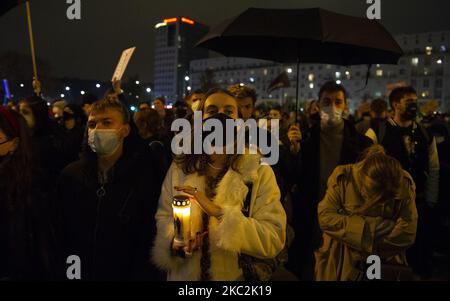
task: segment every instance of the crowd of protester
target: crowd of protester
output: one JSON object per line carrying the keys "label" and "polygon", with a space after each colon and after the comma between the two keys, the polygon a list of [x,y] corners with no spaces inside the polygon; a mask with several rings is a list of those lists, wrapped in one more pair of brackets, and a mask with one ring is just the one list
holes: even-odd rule
{"label": "crowd of protester", "polygon": [[[303,112],[290,112],[279,106],[257,110],[258,96],[250,86],[234,85],[225,90],[195,91],[169,109],[163,96],[138,104],[136,113],[128,110],[119,82],[114,82],[112,88],[99,99],[91,94],[84,95],[80,105],[59,101],[50,106],[38,94],[0,108],[0,280],[66,280],[67,256],[77,255],[81,261],[83,280],[363,280],[365,259],[372,254],[380,256],[385,267],[398,266],[411,271],[411,279],[433,279],[441,266],[440,255],[449,266],[450,244],[444,235],[449,232],[450,210],[450,114],[421,114],[416,91],[411,87],[399,87],[392,91],[387,99],[375,99],[351,115],[346,88],[333,82],[323,83],[317,99],[310,101]],[[172,122],[179,117],[192,121],[194,111],[202,111],[203,120],[214,118],[224,123],[229,119],[268,119],[268,128],[257,128],[264,135],[274,135],[271,120],[279,119],[279,161],[273,166],[260,165],[261,154],[229,155],[225,154],[175,155],[171,152]],[[186,250],[173,246],[174,230],[172,199],[181,192],[196,200],[191,206],[193,239]]]}

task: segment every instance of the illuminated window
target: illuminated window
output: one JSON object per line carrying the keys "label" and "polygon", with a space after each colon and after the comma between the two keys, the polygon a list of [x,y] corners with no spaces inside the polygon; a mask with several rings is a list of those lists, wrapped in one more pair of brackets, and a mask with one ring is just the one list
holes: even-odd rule
{"label": "illuminated window", "polygon": [[443,63],[442,59],[438,59],[437,62],[437,64],[442,64]]}
{"label": "illuminated window", "polygon": [[309,87],[311,88],[309,89],[314,89],[314,83],[310,83]]}
{"label": "illuminated window", "polygon": [[432,53],[433,47],[429,46],[427,46],[425,50],[426,50],[426,54],[429,55],[433,54]]}
{"label": "illuminated window", "polygon": [[164,19],[164,23],[169,24],[167,23],[172,23],[177,22],[177,18],[171,18],[167,19]]}
{"label": "illuminated window", "polygon": [[378,69],[376,72],[376,76],[378,77],[382,77],[383,75],[383,70],[382,69]]}
{"label": "illuminated window", "polygon": [[315,74],[309,74],[308,76],[308,80],[312,82],[313,81],[314,81],[315,76],[313,75]]}
{"label": "illuminated window", "polygon": [[335,76],[338,80],[341,76],[341,72],[336,72],[335,75]]}
{"label": "illuminated window", "polygon": [[166,23],[159,23],[155,25],[155,27],[156,29],[160,27],[166,26]]}
{"label": "illuminated window", "polygon": [[413,58],[412,58],[411,62],[413,66],[418,66],[419,62],[419,58],[415,57]]}
{"label": "illuminated window", "polygon": [[183,17],[181,18],[183,19],[181,19],[183,23],[188,23],[186,24],[194,25],[195,22],[193,20]]}

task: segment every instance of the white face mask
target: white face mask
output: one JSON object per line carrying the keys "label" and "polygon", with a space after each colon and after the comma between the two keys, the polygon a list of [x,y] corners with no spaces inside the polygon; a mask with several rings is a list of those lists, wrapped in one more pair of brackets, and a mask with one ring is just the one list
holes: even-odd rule
{"label": "white face mask", "polygon": [[120,142],[118,132],[116,129],[90,129],[88,133],[88,143],[92,150],[94,152],[101,156],[108,156],[114,153],[120,146]]}
{"label": "white face mask", "polygon": [[445,142],[445,137],[443,136],[435,136],[436,142],[437,144],[441,144],[441,143]]}
{"label": "white face mask", "polygon": [[340,123],[343,117],[343,110],[332,106],[326,106],[321,109],[320,114],[322,123],[330,125],[335,125]]}

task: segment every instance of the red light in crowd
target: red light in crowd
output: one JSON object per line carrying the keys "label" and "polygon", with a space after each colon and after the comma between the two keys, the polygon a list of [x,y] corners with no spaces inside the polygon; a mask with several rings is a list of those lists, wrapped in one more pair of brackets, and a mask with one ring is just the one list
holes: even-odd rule
{"label": "red light in crowd", "polygon": [[181,18],[182,22],[192,25],[194,25],[195,22],[193,20],[183,17]]}
{"label": "red light in crowd", "polygon": [[177,18],[171,18],[167,19],[164,19],[164,23],[168,24],[169,23],[173,23],[177,21]]}

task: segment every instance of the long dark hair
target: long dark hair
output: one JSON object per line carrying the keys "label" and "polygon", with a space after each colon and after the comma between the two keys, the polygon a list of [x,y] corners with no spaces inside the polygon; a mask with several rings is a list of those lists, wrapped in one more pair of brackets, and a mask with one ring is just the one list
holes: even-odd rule
{"label": "long dark hair", "polygon": [[85,126],[87,121],[86,115],[81,107],[75,104],[67,104],[65,107],[69,108],[73,113],[73,115],[75,122],[75,127],[82,128],[83,130]]}
{"label": "long dark hair", "polygon": [[[197,173],[200,175],[206,174],[208,163],[212,163],[209,155],[203,152],[200,154],[194,154],[194,132],[192,128],[191,135],[191,154],[174,155],[174,161],[182,170],[186,174],[190,174]],[[217,88],[216,88],[209,91],[201,101],[197,110],[204,113],[204,109],[207,98],[214,94],[224,94],[228,95],[233,98],[236,99],[229,91]],[[238,160],[243,155],[236,154],[228,155],[226,163],[226,168],[231,167],[233,170],[238,171]]]}
{"label": "long dark hair", "polygon": [[18,129],[17,131],[1,112],[0,115],[0,128],[4,133],[9,141],[18,137],[19,140],[17,148],[13,154],[0,166],[0,178],[3,183],[6,194],[7,207],[12,211],[20,210],[30,205],[30,201],[32,193],[32,182],[35,169],[33,154],[34,154],[30,140],[30,133],[26,122],[20,114],[14,111],[8,111],[11,116],[17,121]]}
{"label": "long dark hair", "polygon": [[32,136],[42,136],[49,135],[53,129],[53,123],[49,116],[49,110],[46,102],[41,98],[37,96],[32,96],[24,100],[20,101],[28,104],[33,114],[35,120],[35,124],[32,130]]}

